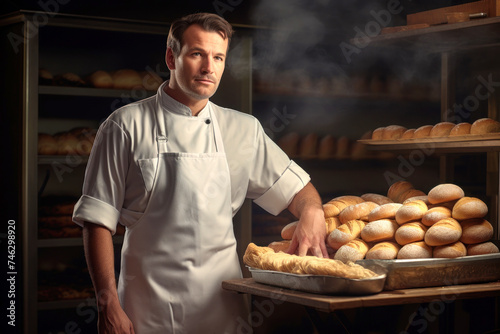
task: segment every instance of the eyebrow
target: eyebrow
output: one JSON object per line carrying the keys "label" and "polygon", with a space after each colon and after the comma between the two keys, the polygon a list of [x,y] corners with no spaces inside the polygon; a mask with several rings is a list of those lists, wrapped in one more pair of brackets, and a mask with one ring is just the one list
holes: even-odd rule
{"label": "eyebrow", "polygon": [[[189,49],[189,52],[199,51],[203,52],[206,52],[203,48],[197,47],[193,47]],[[221,52],[217,53],[216,52],[215,56],[221,56],[226,57],[226,53],[219,53]]]}

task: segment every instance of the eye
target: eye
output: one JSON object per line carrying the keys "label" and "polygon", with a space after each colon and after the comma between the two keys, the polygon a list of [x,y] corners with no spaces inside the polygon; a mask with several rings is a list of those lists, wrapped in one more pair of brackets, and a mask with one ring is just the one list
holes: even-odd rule
{"label": "eye", "polygon": [[224,58],[220,56],[217,56],[214,58],[218,61],[222,61],[223,63],[224,59]]}

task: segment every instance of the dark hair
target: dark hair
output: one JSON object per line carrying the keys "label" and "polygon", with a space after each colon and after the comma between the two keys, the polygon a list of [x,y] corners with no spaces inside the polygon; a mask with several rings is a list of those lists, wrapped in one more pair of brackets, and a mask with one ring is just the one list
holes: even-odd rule
{"label": "dark hair", "polygon": [[199,25],[206,31],[219,33],[224,39],[228,38],[228,48],[230,43],[233,32],[232,26],[224,19],[216,14],[208,13],[197,13],[195,14],[191,14],[181,18],[173,22],[170,28],[167,40],[167,47],[171,48],[175,57],[179,56],[182,45],[182,38],[183,34],[188,27],[195,24]]}

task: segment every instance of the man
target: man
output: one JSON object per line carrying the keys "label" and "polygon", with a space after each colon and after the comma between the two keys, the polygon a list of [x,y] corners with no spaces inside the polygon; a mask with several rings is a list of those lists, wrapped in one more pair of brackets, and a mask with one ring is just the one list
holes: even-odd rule
{"label": "man", "polygon": [[[235,333],[238,321],[247,321],[240,296],[221,290],[221,280],[241,277],[231,219],[247,197],[275,215],[287,207],[300,221],[289,250],[300,255],[312,254],[326,257],[324,216],[320,199],[307,174],[287,157],[264,133],[259,123],[252,116],[217,106],[208,100],[216,91],[223,73],[232,30],[226,21],[214,14],[194,14],[172,23],[167,42],[166,62],[171,74],[170,79],[159,88],[157,95],[124,107],[114,112],[101,126],[88,163],[82,197],[75,207],[74,221],[83,226],[86,259],[96,292],[99,315],[99,333]],[[122,250],[122,259],[118,289],[115,284],[112,236],[119,222],[127,227]]]}

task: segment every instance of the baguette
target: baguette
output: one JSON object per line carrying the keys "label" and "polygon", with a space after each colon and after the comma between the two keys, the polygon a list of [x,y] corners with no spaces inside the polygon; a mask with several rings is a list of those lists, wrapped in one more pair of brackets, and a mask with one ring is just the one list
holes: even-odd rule
{"label": "baguette", "polygon": [[361,220],[352,220],[344,224],[340,225],[337,229],[333,230],[327,237],[327,242],[330,247],[337,250],[343,245],[354,239],[359,237],[363,228],[366,226],[365,222]]}

